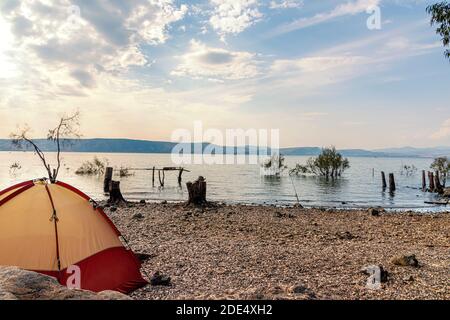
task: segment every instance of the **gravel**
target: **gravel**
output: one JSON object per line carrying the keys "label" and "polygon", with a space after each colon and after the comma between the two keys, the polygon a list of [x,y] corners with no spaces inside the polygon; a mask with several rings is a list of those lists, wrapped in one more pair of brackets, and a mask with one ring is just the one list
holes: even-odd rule
{"label": "gravel", "polygon": [[[450,213],[433,214],[385,213],[380,216],[373,216],[367,211],[322,210],[312,209],[235,205],[222,205],[206,208],[186,207],[182,204],[136,203],[130,206],[120,206],[113,212],[106,208],[106,212],[126,238],[134,252],[150,255],[143,265],[143,273],[150,276],[158,272],[171,277],[170,286],[147,286],[130,294],[134,299],[450,299]],[[367,276],[359,271],[367,265],[381,265],[389,274],[389,280],[381,285],[380,290],[366,288]],[[421,267],[400,266],[393,263],[393,258],[405,255],[415,255]],[[132,218],[139,214],[142,218]]]}

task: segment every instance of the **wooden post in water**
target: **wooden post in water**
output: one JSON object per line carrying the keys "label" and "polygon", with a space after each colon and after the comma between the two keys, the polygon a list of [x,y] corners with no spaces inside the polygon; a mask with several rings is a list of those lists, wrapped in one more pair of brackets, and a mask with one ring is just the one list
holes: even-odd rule
{"label": "wooden post in water", "polygon": [[104,192],[106,193],[110,192],[110,184],[112,180],[113,172],[113,168],[111,167],[106,167],[104,181]]}
{"label": "wooden post in water", "polygon": [[154,188],[155,182],[155,168],[153,165],[152,174],[152,185]]}
{"label": "wooden post in water", "polygon": [[382,183],[383,192],[385,190],[387,186],[386,181],[385,172],[383,171],[381,171]]}
{"label": "wooden post in water", "polygon": [[425,191],[426,191],[426,179],[425,170],[422,170],[422,190]]}
{"label": "wooden post in water", "polygon": [[[161,188],[162,187],[164,187],[165,174],[165,170],[163,169],[158,169],[158,176]],[[161,175],[161,170],[162,172],[162,178]]]}
{"label": "wooden post in water", "polygon": [[436,192],[440,193],[441,192],[443,188],[440,182],[439,173],[439,171],[436,171],[434,178],[435,185],[436,191]]}
{"label": "wooden post in water", "polygon": [[396,189],[394,174],[393,173],[389,173],[389,190],[390,192],[394,192]]}
{"label": "wooden post in water", "polygon": [[433,172],[429,172],[428,175],[429,173],[429,190],[430,192],[434,192],[435,190],[434,176]]}
{"label": "wooden post in water", "polygon": [[181,168],[179,171],[178,179],[178,183],[181,188],[182,177],[182,173],[183,175],[184,168]]}

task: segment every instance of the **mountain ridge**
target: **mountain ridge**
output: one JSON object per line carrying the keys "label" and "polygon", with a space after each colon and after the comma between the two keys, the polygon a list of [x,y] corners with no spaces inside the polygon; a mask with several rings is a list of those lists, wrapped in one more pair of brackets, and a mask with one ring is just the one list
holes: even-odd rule
{"label": "mountain ridge", "polygon": [[[178,143],[173,142],[131,139],[121,138],[91,138],[93,139],[63,140],[62,151],[68,152],[93,152],[116,153],[170,153]],[[371,150],[361,149],[342,149],[338,150],[346,157],[418,157],[431,158],[441,156],[450,156],[450,147],[441,146],[437,147],[421,148],[411,147],[387,148]],[[304,156],[314,156],[319,154],[322,148],[318,147],[288,147],[279,149],[283,155]],[[23,149],[19,149],[11,143],[11,139],[0,139],[0,151],[33,151],[30,147]],[[50,152],[56,150],[55,144],[51,141],[44,139],[35,139],[36,144],[44,151]],[[257,149],[255,146],[242,146],[234,148],[234,153],[240,154],[249,153],[255,154]],[[201,145],[202,151],[209,143],[195,143],[193,144],[184,144],[184,148],[190,146],[192,154],[196,152],[195,146]],[[223,147],[225,151],[228,147]]]}

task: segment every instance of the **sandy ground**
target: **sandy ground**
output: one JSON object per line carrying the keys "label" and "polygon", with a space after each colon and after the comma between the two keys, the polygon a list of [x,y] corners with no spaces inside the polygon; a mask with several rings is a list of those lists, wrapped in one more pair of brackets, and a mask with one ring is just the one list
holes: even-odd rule
{"label": "sandy ground", "polygon": [[[206,209],[187,207],[181,204],[134,204],[118,206],[117,211],[106,206],[105,211],[125,236],[136,253],[144,253],[152,255],[143,265],[144,272],[151,276],[156,270],[171,277],[171,286],[147,286],[133,293],[132,297],[136,299],[450,299],[450,214],[383,213],[379,216],[372,216],[366,211],[340,211],[311,209],[232,205],[222,205]],[[389,272],[389,278],[378,291],[366,288],[367,276],[359,270],[371,264],[381,265]],[[394,265],[392,259],[397,256],[415,254],[420,267]]]}

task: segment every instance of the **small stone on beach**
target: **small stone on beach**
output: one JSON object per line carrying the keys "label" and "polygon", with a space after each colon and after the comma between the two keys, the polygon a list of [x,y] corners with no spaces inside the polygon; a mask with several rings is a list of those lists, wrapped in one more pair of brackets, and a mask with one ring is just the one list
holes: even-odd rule
{"label": "small stone on beach", "polygon": [[403,266],[407,266],[418,267],[419,265],[419,263],[415,256],[416,255],[402,255],[404,256],[400,256],[393,259],[392,262],[394,265]]}
{"label": "small stone on beach", "polygon": [[162,274],[158,271],[154,273],[154,274],[150,280],[151,285],[154,286],[170,286],[171,282],[171,278],[168,276]]}
{"label": "small stone on beach", "polygon": [[140,213],[138,213],[140,212],[136,213],[131,217],[134,219],[141,219],[145,217]]}
{"label": "small stone on beach", "polygon": [[336,233],[336,235],[339,239],[344,240],[351,240],[355,238],[356,237],[349,232],[350,231],[346,231],[344,232],[340,232]]}

